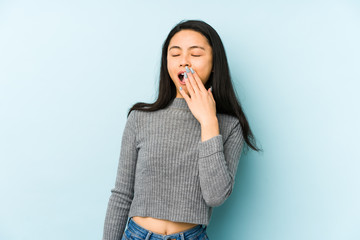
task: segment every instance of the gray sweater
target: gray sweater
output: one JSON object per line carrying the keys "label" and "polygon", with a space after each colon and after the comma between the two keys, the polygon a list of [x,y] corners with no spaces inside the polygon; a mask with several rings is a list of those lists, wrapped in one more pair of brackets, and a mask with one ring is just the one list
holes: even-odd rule
{"label": "gray sweater", "polygon": [[232,191],[236,172],[244,142],[239,120],[236,117],[224,114],[217,114],[219,125],[220,134],[202,142],[201,137],[201,125],[192,114],[184,98],[175,98],[166,108],[153,112],[145,112],[133,109],[128,117],[123,133],[115,186],[111,191],[106,214],[103,236],[103,240],[120,240],[125,229],[128,217],[138,216],[158,218],[178,222],[183,222],[208,225],[212,212],[212,208],[220,205],[228,198]]}

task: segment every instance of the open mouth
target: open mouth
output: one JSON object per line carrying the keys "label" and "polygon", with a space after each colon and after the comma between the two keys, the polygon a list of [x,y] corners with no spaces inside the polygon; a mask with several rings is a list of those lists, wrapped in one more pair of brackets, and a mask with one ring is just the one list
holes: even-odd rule
{"label": "open mouth", "polygon": [[184,72],[180,72],[178,75],[178,77],[181,83],[184,84],[185,84],[184,77]]}
{"label": "open mouth", "polygon": [[178,74],[178,78],[181,80],[179,81],[183,81],[184,77],[184,72]]}

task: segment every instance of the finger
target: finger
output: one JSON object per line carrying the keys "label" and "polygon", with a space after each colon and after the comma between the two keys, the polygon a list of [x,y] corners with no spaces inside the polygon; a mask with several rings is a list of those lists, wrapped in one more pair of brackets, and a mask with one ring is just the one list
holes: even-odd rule
{"label": "finger", "polygon": [[191,98],[195,93],[193,88],[189,80],[188,75],[187,73],[184,73],[184,76],[187,89],[190,95]]}
{"label": "finger", "polygon": [[211,86],[208,90],[209,94],[214,102],[215,102],[212,92],[212,88]]}
{"label": "finger", "polygon": [[190,67],[190,72],[191,70],[192,75],[194,78],[200,91],[201,91],[205,92],[206,90],[206,89],[203,83],[197,73],[191,68]]}
{"label": "finger", "polygon": [[192,74],[190,73],[192,72],[188,72],[187,74],[189,83],[190,83],[192,88],[194,92],[194,94],[197,94],[200,90]]}
{"label": "finger", "polygon": [[190,102],[190,98],[184,90],[185,89],[181,89],[180,92],[180,93],[188,104],[189,100]]}

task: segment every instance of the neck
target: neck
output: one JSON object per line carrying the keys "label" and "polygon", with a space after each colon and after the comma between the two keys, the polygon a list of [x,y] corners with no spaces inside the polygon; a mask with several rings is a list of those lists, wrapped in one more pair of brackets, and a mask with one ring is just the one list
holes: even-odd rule
{"label": "neck", "polygon": [[169,104],[169,108],[171,108],[182,109],[190,111],[190,110],[185,99],[183,98],[174,98],[174,100]]}

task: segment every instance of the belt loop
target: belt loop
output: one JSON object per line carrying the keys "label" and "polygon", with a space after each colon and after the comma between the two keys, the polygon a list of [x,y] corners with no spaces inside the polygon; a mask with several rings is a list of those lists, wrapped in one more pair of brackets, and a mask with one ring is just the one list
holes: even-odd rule
{"label": "belt loop", "polygon": [[181,240],[185,240],[184,233],[182,232],[180,233],[181,239]]}
{"label": "belt loop", "polygon": [[150,231],[148,231],[147,235],[145,239],[145,240],[149,240],[151,235],[152,235],[152,232]]}
{"label": "belt loop", "polygon": [[125,229],[127,229],[130,221],[130,216],[127,220]]}

